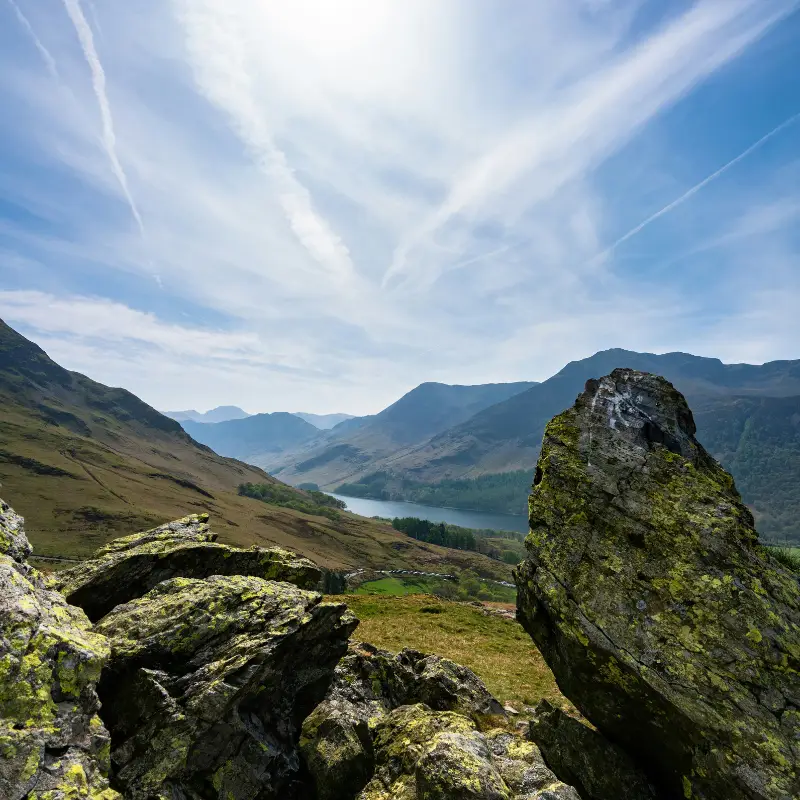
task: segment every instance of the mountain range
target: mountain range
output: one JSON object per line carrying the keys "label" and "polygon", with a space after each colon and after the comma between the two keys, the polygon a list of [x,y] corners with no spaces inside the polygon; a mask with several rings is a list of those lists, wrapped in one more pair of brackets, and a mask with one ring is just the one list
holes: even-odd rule
{"label": "mountain range", "polygon": [[242,409],[236,406],[219,406],[206,412],[199,412],[195,410],[177,411],[165,411],[164,415],[179,422],[191,421],[201,423],[216,423],[239,419],[243,419],[251,415]]}
{"label": "mountain range", "polygon": [[[732,364],[684,353],[654,354],[612,349],[570,363],[545,382],[450,388],[442,384],[423,384],[377,415],[349,420],[318,436],[299,437],[294,445],[265,449],[253,461],[290,484],[313,484],[351,496],[409,500],[426,504],[523,514],[546,422],[573,402],[587,381],[622,366],[662,374],[684,393],[695,411],[699,438],[735,477],[746,501],[751,505],[763,533],[771,538],[800,540],[800,361],[777,361],[762,365]],[[220,440],[215,442],[221,452],[229,452],[227,443]]]}
{"label": "mountain range", "polygon": [[[256,415],[252,415],[237,406],[219,406],[206,412],[199,412],[195,410],[177,411],[165,411],[164,415],[178,422],[191,422],[209,424],[225,422],[244,419]],[[341,413],[319,414],[300,412],[293,412],[293,416],[297,417],[309,423],[319,430],[327,430],[346,420],[353,418],[353,415]]]}
{"label": "mountain range", "polygon": [[[511,567],[477,553],[456,551],[416,541],[379,522],[341,511],[323,515],[275,505],[238,494],[240,484],[272,485],[271,493],[290,498],[298,506],[308,505],[314,498],[305,492],[288,487],[255,466],[220,455],[192,438],[176,420],[166,417],[124,389],[108,387],[54,363],[43,350],[0,320],[0,477],[4,495],[27,520],[26,528],[38,556],[81,558],[111,539],[157,525],[189,513],[209,512],[222,541],[240,545],[279,545],[308,556],[327,568],[402,568],[442,572],[469,567],[488,577],[509,580]],[[291,424],[320,433],[310,424],[289,414]],[[190,423],[208,429],[214,424]]]}

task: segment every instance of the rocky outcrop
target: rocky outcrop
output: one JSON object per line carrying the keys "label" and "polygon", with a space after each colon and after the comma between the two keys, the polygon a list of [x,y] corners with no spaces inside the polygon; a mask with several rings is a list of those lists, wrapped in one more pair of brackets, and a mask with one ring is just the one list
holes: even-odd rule
{"label": "rocky outcrop", "polygon": [[321,579],[321,571],[310,561],[283,549],[253,547],[247,550],[216,543],[217,534],[210,532],[207,524],[208,514],[189,516],[152,530],[113,541],[96,553],[94,558],[55,575],[51,584],[63,593],[71,604],[80,606],[92,621],[98,621],[116,606],[141,596],[163,581],[178,577],[203,578],[213,575],[250,575],[267,580],[288,581],[302,588],[313,589]]}
{"label": "rocky outcrop", "polygon": [[300,766],[296,744],[302,720],[323,697],[332,678],[334,666],[346,650],[348,636],[358,623],[343,604],[321,602],[321,596],[286,583],[269,582],[250,576],[214,576],[204,580],[177,578],[162,583],[141,598],[116,608],[96,626],[112,643],[112,657],[100,685],[104,717],[112,733],[112,761],[115,779],[130,800],[146,800],[154,796],[181,797],[216,797],[235,800],[289,796]]}
{"label": "rocky outcrop", "polygon": [[105,638],[92,632],[89,621],[80,609],[69,606],[60,594],[46,588],[40,574],[24,561],[32,550],[24,533],[22,519],[0,500],[0,797],[10,800],[69,800],[91,796],[95,800],[113,800],[119,796],[109,786],[109,734],[98,716],[99,704],[95,686],[110,653]]}
{"label": "rocky outcrop", "polygon": [[303,723],[301,748],[320,800],[348,800],[360,791],[371,777],[375,767],[375,756],[372,739],[377,725],[392,710],[408,704],[423,703],[437,711],[457,711],[465,716],[477,719],[494,714],[503,714],[503,709],[472,671],[449,660],[407,649],[396,655],[363,643],[354,643],[335,670],[335,678],[324,700]]}
{"label": "rocky outcrop", "polygon": [[454,712],[434,711],[422,703],[396,708],[377,723],[374,736],[375,774],[358,796],[359,800],[580,800],[574,789],[561,783],[545,765],[536,745],[500,729],[480,733],[472,720]]}
{"label": "rocky outcrop", "polygon": [[758,544],[752,518],[729,476],[697,443],[692,415],[683,397],[665,379],[629,370],[617,370],[605,379],[589,382],[574,407],[553,419],[547,428],[530,501],[529,559],[517,569],[518,616],[552,668],[562,691],[607,738],[626,749],[664,796],[719,800],[789,800],[800,795],[800,585],[797,578],[771,559]]}
{"label": "rocky outcrop", "polygon": [[534,716],[529,725],[529,737],[539,748],[548,766],[561,780],[575,787],[583,800],[656,800],[657,795],[644,774],[625,752],[584,723],[543,700],[536,707]]}

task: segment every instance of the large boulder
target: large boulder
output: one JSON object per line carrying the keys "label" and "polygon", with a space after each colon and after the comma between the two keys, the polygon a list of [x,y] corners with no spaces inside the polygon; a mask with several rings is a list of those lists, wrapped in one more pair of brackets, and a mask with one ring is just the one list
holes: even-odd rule
{"label": "large boulder", "polygon": [[109,734],[98,716],[99,702],[95,686],[109,655],[109,645],[103,636],[91,631],[89,621],[80,609],[68,605],[61,595],[45,587],[42,576],[24,561],[32,550],[23,530],[23,520],[0,499],[0,796],[6,800],[74,800],[91,797],[95,800],[112,800],[119,797],[109,786]]}
{"label": "large boulder", "polygon": [[176,578],[161,583],[142,597],[112,610],[94,628],[112,643],[112,657],[99,685],[104,719],[111,732],[114,779],[129,800],[216,798],[223,800],[263,800],[293,796],[300,766],[297,744],[302,721],[322,699],[332,679],[334,667],[346,651],[348,637],[358,623],[343,604],[322,602],[321,596],[288,583],[267,581],[251,576],[213,576],[206,579]]}
{"label": "large boulder", "polygon": [[377,724],[374,743],[376,767],[374,776],[358,796],[358,800],[580,800],[574,789],[560,782],[546,766],[536,745],[498,728],[481,734],[472,720],[454,712],[434,711],[424,704],[414,704],[394,709]]}
{"label": "large boulder", "polygon": [[93,558],[56,574],[51,581],[52,586],[60,590],[71,604],[81,607],[92,621],[98,621],[116,606],[142,596],[162,581],[177,577],[203,578],[213,575],[249,575],[269,580],[288,581],[302,588],[313,589],[321,579],[321,570],[309,560],[283,549],[253,547],[247,550],[216,543],[217,534],[210,532],[207,524],[208,514],[189,516],[148,531],[112,541],[95,554]]}
{"label": "large boulder", "polygon": [[607,738],[624,747],[646,771],[658,790],[667,796],[716,800],[789,800],[800,795],[800,583],[759,546],[751,514],[743,504],[732,479],[697,442],[692,414],[683,397],[663,378],[624,369],[588,384],[574,407],[553,419],[547,427],[530,502],[529,558],[517,569],[518,617],[551,666],[562,691]]}
{"label": "large boulder", "polygon": [[363,643],[354,643],[335,670],[335,678],[324,700],[303,723],[301,749],[309,772],[314,782],[319,800],[351,800],[371,778],[376,763],[372,739],[378,725],[390,711],[404,705],[422,703],[436,711],[456,711],[475,720],[504,713],[502,707],[472,671],[447,659],[409,649],[393,654]]}

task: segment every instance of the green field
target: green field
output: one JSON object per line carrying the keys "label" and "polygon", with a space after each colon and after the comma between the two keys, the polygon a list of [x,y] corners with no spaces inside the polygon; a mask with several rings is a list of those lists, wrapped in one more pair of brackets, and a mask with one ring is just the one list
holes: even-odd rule
{"label": "green field", "polygon": [[407,647],[442,656],[469,667],[482,678],[491,692],[503,703],[510,702],[519,708],[534,705],[542,698],[566,709],[570,708],[568,701],[560,694],[553,675],[528,635],[516,621],[486,614],[475,605],[445,601],[429,596],[412,595],[398,596],[359,594],[331,598],[345,601],[361,622],[352,638],[395,652]]}
{"label": "green field", "polygon": [[355,590],[355,594],[360,595],[388,595],[401,596],[413,594],[429,594],[431,591],[431,587],[428,583],[421,579],[413,580],[390,577],[380,579],[363,583]]}

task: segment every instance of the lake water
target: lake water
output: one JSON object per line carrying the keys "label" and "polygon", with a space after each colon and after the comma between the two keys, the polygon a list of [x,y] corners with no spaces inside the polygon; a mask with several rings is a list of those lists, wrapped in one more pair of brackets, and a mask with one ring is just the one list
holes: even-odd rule
{"label": "lake water", "polygon": [[397,517],[414,517],[435,522],[444,522],[470,528],[500,530],[509,530],[527,533],[528,529],[527,517],[495,513],[446,508],[432,507],[401,501],[386,501],[351,497],[333,494],[336,498],[345,502],[349,511],[367,517],[378,516],[391,519]]}

